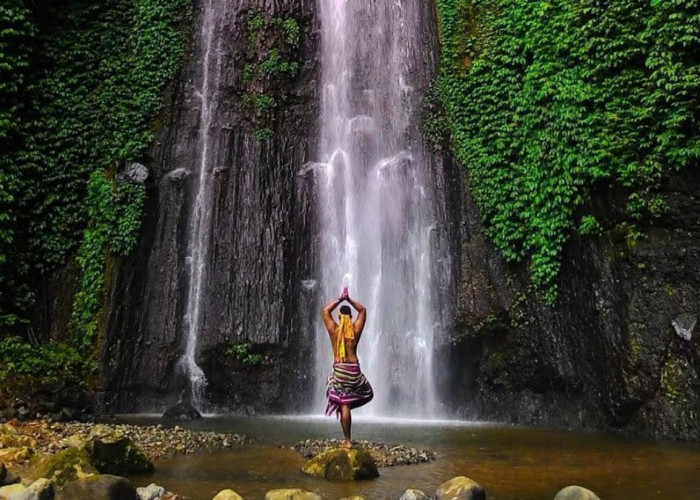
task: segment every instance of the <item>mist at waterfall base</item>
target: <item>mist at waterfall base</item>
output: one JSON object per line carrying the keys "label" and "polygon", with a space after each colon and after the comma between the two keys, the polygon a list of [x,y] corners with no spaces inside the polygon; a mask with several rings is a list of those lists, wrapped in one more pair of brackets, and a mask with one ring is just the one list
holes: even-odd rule
{"label": "mist at waterfall base", "polygon": [[[372,416],[435,417],[439,415],[435,384],[434,343],[441,328],[435,274],[449,275],[448,260],[438,245],[440,201],[430,162],[417,129],[417,111],[420,99],[421,72],[415,71],[416,60],[427,59],[426,46],[418,43],[420,20],[413,1],[363,3],[334,0],[320,3],[323,72],[322,83],[320,161],[307,167],[313,169],[316,187],[320,268],[317,292],[322,302],[339,296],[341,288],[348,285],[352,297],[368,307],[368,319],[358,350],[361,366],[375,390],[375,399],[358,413]],[[330,344],[322,322],[316,325],[315,411],[320,412],[325,405],[324,385],[332,363]]]}

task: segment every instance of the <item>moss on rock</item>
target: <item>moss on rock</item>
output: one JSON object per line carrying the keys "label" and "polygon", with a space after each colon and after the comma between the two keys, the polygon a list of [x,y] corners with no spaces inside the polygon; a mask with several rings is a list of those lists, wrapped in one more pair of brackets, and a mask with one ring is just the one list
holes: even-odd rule
{"label": "moss on rock", "polygon": [[337,448],[325,452],[313,458],[306,463],[302,470],[302,472],[315,477],[322,477],[326,479],[337,480],[358,480],[375,478],[379,476],[376,464],[370,453],[364,449],[345,449]]}

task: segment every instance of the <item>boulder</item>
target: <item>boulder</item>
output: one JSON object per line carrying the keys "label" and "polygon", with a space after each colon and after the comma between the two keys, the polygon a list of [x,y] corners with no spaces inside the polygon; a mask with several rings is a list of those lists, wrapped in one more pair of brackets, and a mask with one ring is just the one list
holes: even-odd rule
{"label": "boulder", "polygon": [[140,500],[161,500],[165,495],[166,492],[164,487],[154,484],[156,483],[152,483],[146,487],[140,487],[136,489],[137,494]]}
{"label": "boulder", "polygon": [[190,403],[182,401],[165,411],[162,417],[165,420],[179,421],[200,419],[202,417],[199,411]]}
{"label": "boulder", "polygon": [[138,496],[134,488],[127,479],[119,476],[106,475],[94,475],[66,483],[62,489],[57,492],[56,500],[139,500]]}
{"label": "boulder", "polygon": [[415,489],[407,489],[400,498],[400,500],[428,500],[429,498],[423,491]]}
{"label": "boulder", "polygon": [[555,495],[554,500],[600,500],[598,496],[593,492],[585,488],[576,485],[572,485],[566,487],[562,489]]}
{"label": "boulder", "polygon": [[464,476],[457,476],[439,486],[436,491],[436,500],[485,500],[485,490],[476,482]]}
{"label": "boulder", "polygon": [[342,448],[334,448],[318,455],[307,462],[302,469],[302,472],[315,477],[320,477],[332,480],[358,480],[374,478],[378,477],[379,475],[375,461],[367,450],[359,448],[344,449]]}
{"label": "boulder", "polygon": [[25,489],[9,495],[8,500],[54,500],[54,486],[47,478],[40,478],[32,483]]}
{"label": "boulder", "polygon": [[219,492],[212,500],[244,500],[239,494],[234,491],[230,489],[226,489]]}
{"label": "boulder", "polygon": [[154,466],[141,450],[126,436],[105,426],[97,425],[92,431],[84,448],[90,458],[91,462],[99,472],[109,474],[121,474],[147,472],[151,472],[155,470]]}
{"label": "boulder", "polygon": [[118,174],[118,180],[123,181],[135,183],[144,183],[147,179],[149,175],[148,169],[143,165],[137,162],[133,162],[128,164],[122,172]]}
{"label": "boulder", "polygon": [[275,489],[267,492],[265,496],[265,500],[321,500],[321,496],[317,494],[300,489]]}
{"label": "boulder", "polygon": [[22,492],[28,488],[21,484],[13,484],[9,485],[0,487],[0,500],[7,500],[13,495],[18,494]]}
{"label": "boulder", "polygon": [[85,450],[77,448],[70,448],[51,455],[52,454],[41,455],[34,457],[27,468],[22,474],[22,477],[27,477],[31,479],[47,478],[59,485],[78,479],[87,475],[94,474],[98,472],[92,464],[88,455]]}

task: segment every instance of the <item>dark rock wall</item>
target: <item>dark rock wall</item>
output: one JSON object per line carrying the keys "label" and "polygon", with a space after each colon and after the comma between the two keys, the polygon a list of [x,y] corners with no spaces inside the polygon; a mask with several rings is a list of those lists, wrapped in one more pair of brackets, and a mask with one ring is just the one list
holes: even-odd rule
{"label": "dark rock wall", "polygon": [[[198,360],[208,378],[216,383],[224,372],[228,377],[227,384],[209,383],[207,398],[214,408],[231,409],[232,404],[246,404],[250,411],[271,406],[267,402],[234,400],[232,395],[278,365],[297,370],[309,341],[299,337],[297,301],[301,278],[310,259],[304,251],[309,218],[304,186],[297,174],[315,150],[317,107],[318,37],[313,0],[196,1],[191,52],[165,114],[148,164],[151,174],[148,184],[147,212],[137,252],[121,265],[109,293],[110,308],[102,341],[102,371],[97,403],[103,412],[161,410],[179,396],[185,382],[178,375],[177,362],[184,350],[182,324],[187,285],[186,263],[188,211],[197,174],[197,141],[200,124],[200,100],[195,96],[201,79],[205,47],[201,37],[205,4],[217,8],[213,35],[218,52],[214,82],[216,95],[212,155],[215,174],[211,239],[206,272],[209,278],[202,301],[203,319]],[[230,356],[221,355],[229,346],[241,343],[271,346],[255,370]],[[298,62],[299,70],[263,75],[260,65],[275,48],[287,62]],[[285,41],[285,32],[270,19],[294,20],[300,27],[298,41],[293,47]],[[289,394],[290,372],[280,377],[274,371],[270,393]],[[256,95],[271,95],[277,104],[263,113],[250,102]],[[264,20],[257,25],[253,34],[250,19],[254,17]],[[283,398],[276,402],[277,408],[287,402]]]}
{"label": "dark rock wall", "polygon": [[621,217],[620,194],[600,192],[591,208],[610,230],[597,237],[574,236],[565,249],[558,302],[552,308],[541,304],[527,284],[527,276],[522,267],[509,267],[498,257],[483,234],[478,212],[464,180],[460,222],[459,311],[450,344],[443,346],[445,358],[453,368],[451,378],[443,387],[445,398],[464,417],[522,423],[592,428],[612,428],[665,438],[700,440],[700,331],[693,331],[689,341],[679,336],[672,322],[688,327],[700,316],[700,227],[699,174],[690,171],[667,182],[668,214],[644,229],[645,238],[635,242],[624,229],[615,228]]}

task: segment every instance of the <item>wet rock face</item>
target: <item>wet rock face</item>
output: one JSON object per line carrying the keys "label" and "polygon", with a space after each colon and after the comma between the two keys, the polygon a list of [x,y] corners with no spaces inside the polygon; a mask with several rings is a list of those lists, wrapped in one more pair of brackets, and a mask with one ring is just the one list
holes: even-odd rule
{"label": "wet rock face", "polygon": [[[665,195],[670,210],[651,226],[643,229],[647,237],[637,242],[630,241],[622,231],[611,229],[599,237],[573,237],[564,251],[559,300],[552,308],[538,302],[527,286],[527,276],[522,268],[506,266],[483,235],[477,209],[467,193],[456,205],[461,212],[458,316],[450,344],[443,346],[441,355],[454,369],[442,387],[447,401],[465,417],[503,420],[510,422],[596,428],[619,428],[659,437],[700,440],[700,422],[695,415],[700,404],[700,345],[694,319],[700,316],[697,297],[700,286],[700,202],[695,197],[700,188],[700,176],[688,172],[668,182]],[[614,193],[604,193],[595,200],[594,212],[606,227],[614,228],[622,210]]]}
{"label": "wet rock face", "polygon": [[[313,344],[301,333],[297,297],[313,257],[304,251],[310,218],[304,177],[297,175],[316,148],[318,41],[314,1],[215,0],[211,2],[195,2],[191,53],[162,121],[163,125],[145,165],[149,170],[147,212],[136,254],[123,263],[112,285],[102,353],[103,370],[98,401],[100,411],[162,410],[175,403],[186,385],[177,364],[185,349],[184,324],[191,261],[188,257],[188,232],[201,164],[211,172],[207,193],[211,212],[201,302],[201,329],[197,360],[209,381],[207,398],[214,408],[237,410],[229,402],[237,385],[220,382],[229,367],[218,364],[218,353],[242,341],[277,348],[282,366],[299,366],[299,359],[310,354],[301,347]],[[295,400],[295,377],[285,376],[271,390],[279,404]],[[205,78],[208,86],[209,116],[203,116],[200,95]],[[202,140],[207,140],[207,161],[202,163]],[[207,20],[206,5],[213,5],[215,15]],[[254,405],[252,401],[235,401],[238,406]],[[247,384],[244,375],[237,382]]]}

